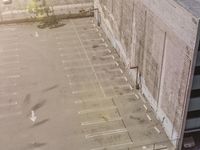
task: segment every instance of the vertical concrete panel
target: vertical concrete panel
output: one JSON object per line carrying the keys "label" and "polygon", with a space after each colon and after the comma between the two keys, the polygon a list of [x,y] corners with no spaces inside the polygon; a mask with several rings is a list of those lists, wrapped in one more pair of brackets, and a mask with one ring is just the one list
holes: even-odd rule
{"label": "vertical concrete panel", "polygon": [[123,47],[124,47],[127,59],[129,59],[128,61],[130,60],[131,54],[132,35],[132,29],[133,17],[133,13],[134,5],[133,0],[123,0],[123,8],[122,13],[121,30],[121,40]]}
{"label": "vertical concrete panel", "polygon": [[107,0],[106,3],[106,5],[105,5],[107,9],[109,12],[110,13],[112,13],[112,2],[114,1],[110,0]]}
{"label": "vertical concrete panel", "polygon": [[164,57],[163,74],[160,92],[160,100],[159,109],[161,109],[172,124],[171,134],[173,134],[173,130],[176,123],[176,131],[177,133],[180,128],[180,127],[182,120],[182,111],[184,107],[185,102],[185,95],[186,91],[188,74],[185,72],[189,73],[189,62],[187,58],[186,60],[186,52],[187,46],[184,42],[179,39],[174,35],[170,35],[168,31],[166,42],[166,47]]}
{"label": "vertical concrete panel", "polygon": [[161,67],[162,63],[163,49],[165,42],[165,34],[164,30],[160,28],[160,24],[157,24],[156,20],[154,18],[153,14],[150,12],[148,12],[147,15],[146,35],[145,45],[144,58],[143,74],[145,83],[154,100],[158,101],[159,85],[159,81],[161,74]]}
{"label": "vertical concrete panel", "polygon": [[[196,36],[198,25],[195,16],[191,13],[186,10],[176,2],[178,0],[141,0],[141,1],[147,8],[153,12],[154,12],[154,15],[162,19],[165,24],[169,26],[170,30],[174,32],[179,38],[186,42],[189,47],[194,48],[196,40]],[[190,2],[190,0],[179,0],[181,1]]]}
{"label": "vertical concrete panel", "polygon": [[122,9],[123,0],[119,0],[114,2],[113,3],[113,15],[116,21],[118,27],[119,27],[121,22],[122,16],[121,17]]}
{"label": "vertical concrete panel", "polygon": [[178,102],[176,112],[174,123],[174,127],[177,132],[179,133],[181,132],[181,128],[180,127],[182,126],[184,111],[185,111],[184,109],[186,104],[187,96],[188,84],[189,80],[189,76],[191,68],[191,60],[188,55],[185,55],[184,61],[183,68],[181,76],[180,87],[178,93]]}
{"label": "vertical concrete panel", "polygon": [[100,3],[102,7],[102,9],[106,19],[109,19],[107,20],[112,21],[110,18],[110,17],[112,13],[112,1],[110,0],[101,0]]}
{"label": "vertical concrete panel", "polygon": [[145,41],[146,25],[146,10],[142,4],[143,3],[137,3],[137,5],[135,5],[135,20],[134,18],[135,22],[135,33],[133,31],[133,35],[134,33],[136,37],[135,36],[136,40],[135,45],[134,44],[135,50],[135,57],[133,58],[134,60],[132,62],[134,61],[137,66],[139,66],[140,73],[141,71],[142,73],[144,54]]}
{"label": "vertical concrete panel", "polygon": [[121,30],[122,15],[123,5],[123,0],[116,0],[118,1],[114,1],[113,4],[113,17],[115,18],[113,26],[113,29],[116,35],[117,39],[120,39],[121,33],[120,34]]}

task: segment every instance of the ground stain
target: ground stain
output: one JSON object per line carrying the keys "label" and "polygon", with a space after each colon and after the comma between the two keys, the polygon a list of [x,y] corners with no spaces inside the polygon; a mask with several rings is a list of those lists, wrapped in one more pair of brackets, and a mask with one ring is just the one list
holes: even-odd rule
{"label": "ground stain", "polygon": [[39,109],[45,105],[46,101],[47,100],[42,100],[42,101],[34,105],[31,109],[31,110],[35,111]]}
{"label": "ground stain", "polygon": [[48,144],[46,143],[34,142],[36,143],[30,144],[27,146],[32,149],[43,147]]}
{"label": "ground stain", "polygon": [[100,46],[98,45],[93,45],[92,48],[98,48]]}
{"label": "ground stain", "polygon": [[25,97],[23,102],[25,105],[30,104],[31,100],[31,94],[27,94]]}
{"label": "ground stain", "polygon": [[132,113],[139,112],[141,112],[143,109],[140,107],[138,108],[137,109],[132,111]]}
{"label": "ground stain", "polygon": [[136,117],[132,115],[130,115],[130,119],[136,120],[140,123],[144,123],[145,121],[145,120],[138,117]]}
{"label": "ground stain", "polygon": [[34,124],[32,127],[37,127],[42,125],[48,122],[49,120],[50,119],[45,119],[41,121]]}
{"label": "ground stain", "polygon": [[128,98],[128,101],[131,102],[137,101],[137,99],[130,97],[132,98]]}
{"label": "ground stain", "polygon": [[59,87],[59,85],[55,84],[57,85],[54,85],[50,87],[43,90],[41,91],[44,93],[51,91]]}

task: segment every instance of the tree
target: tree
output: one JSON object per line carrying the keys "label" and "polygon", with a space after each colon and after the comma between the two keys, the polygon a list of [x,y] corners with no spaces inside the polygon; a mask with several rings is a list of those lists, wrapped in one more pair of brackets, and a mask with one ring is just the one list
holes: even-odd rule
{"label": "tree", "polygon": [[53,28],[58,27],[63,25],[64,24],[60,24],[55,14],[54,15],[54,11],[53,7],[48,6],[46,2],[46,0],[31,0],[29,4],[28,5],[27,9],[29,13],[34,14],[34,18],[35,17],[37,21],[40,21],[40,24],[37,26],[40,28],[47,28],[45,27]]}

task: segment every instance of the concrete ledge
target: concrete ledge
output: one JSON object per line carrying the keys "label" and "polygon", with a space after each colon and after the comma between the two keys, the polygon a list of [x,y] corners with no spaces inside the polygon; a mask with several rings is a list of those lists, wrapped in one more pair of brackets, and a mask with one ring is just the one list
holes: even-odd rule
{"label": "concrete ledge", "polygon": [[[88,12],[88,10],[93,9],[93,3],[86,3],[84,4],[74,4],[70,5],[54,6],[54,11],[56,15],[60,18],[69,18],[84,17],[93,16],[93,12]],[[36,19],[29,14],[26,10],[14,10],[12,11],[2,12],[0,18],[0,24],[15,23],[17,23],[29,21],[36,21]]]}

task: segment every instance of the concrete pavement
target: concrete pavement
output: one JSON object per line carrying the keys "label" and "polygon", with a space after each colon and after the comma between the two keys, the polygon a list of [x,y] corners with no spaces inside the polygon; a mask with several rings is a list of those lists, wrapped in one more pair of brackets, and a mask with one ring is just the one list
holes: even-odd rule
{"label": "concrete pavement", "polygon": [[166,149],[173,149],[159,122],[155,119],[154,115],[146,102],[142,100],[137,91],[129,84],[129,80],[125,75],[124,67],[117,54],[108,41],[100,28],[96,27],[92,18],[81,18],[83,19],[64,20],[65,26],[54,29],[38,29],[34,23],[4,25],[0,25],[0,81],[1,79],[0,92],[0,149],[9,150],[96,150],[110,150],[155,149],[163,148]]}

